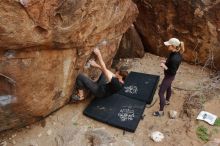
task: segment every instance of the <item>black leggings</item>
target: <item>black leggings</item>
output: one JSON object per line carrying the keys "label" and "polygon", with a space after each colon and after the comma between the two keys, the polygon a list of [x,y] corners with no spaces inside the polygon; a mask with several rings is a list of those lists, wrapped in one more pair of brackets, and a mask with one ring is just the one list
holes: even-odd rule
{"label": "black leggings", "polygon": [[89,77],[84,74],[79,74],[76,79],[76,87],[78,90],[82,90],[85,89],[91,92],[94,96],[99,97],[104,97],[106,93],[105,89],[104,87],[107,82],[105,77],[102,73],[99,78],[96,83],[95,82],[89,78]]}
{"label": "black leggings", "polygon": [[[174,80],[175,76],[165,75],[165,76],[160,86],[159,92],[160,102],[160,111],[163,111],[166,101],[166,100],[169,101],[171,96],[171,89],[172,81]],[[164,95],[166,91],[166,99]]]}

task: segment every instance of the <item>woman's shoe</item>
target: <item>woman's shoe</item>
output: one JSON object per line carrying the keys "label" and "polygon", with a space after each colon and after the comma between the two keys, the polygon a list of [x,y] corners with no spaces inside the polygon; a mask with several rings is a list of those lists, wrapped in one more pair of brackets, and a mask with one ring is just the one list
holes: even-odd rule
{"label": "woman's shoe", "polygon": [[170,105],[170,102],[166,100],[165,103],[165,105]]}
{"label": "woman's shoe", "polygon": [[73,94],[70,99],[71,104],[72,103],[76,103],[78,101],[82,100],[81,97],[76,94]]}
{"label": "woman's shoe", "polygon": [[157,111],[153,113],[153,116],[159,117],[164,115],[164,112],[162,111]]}

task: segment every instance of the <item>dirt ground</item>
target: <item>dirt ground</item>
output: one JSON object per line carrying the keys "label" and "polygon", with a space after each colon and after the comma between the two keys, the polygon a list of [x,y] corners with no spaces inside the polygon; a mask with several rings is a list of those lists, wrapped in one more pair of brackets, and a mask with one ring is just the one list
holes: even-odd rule
{"label": "dirt ground", "polygon": [[[140,121],[135,133],[125,132],[123,130],[112,127],[84,116],[82,113],[85,108],[92,99],[88,99],[78,104],[68,104],[61,109],[47,117],[46,119],[21,129],[7,131],[2,133],[0,145],[5,146],[85,146],[96,145],[109,146],[162,146],[199,146],[204,145],[204,142],[199,139],[196,134],[196,129],[199,125],[203,125],[210,130],[215,129],[216,132],[212,135],[211,139],[220,138],[220,127],[211,126],[206,123],[201,121],[197,121],[195,116],[189,117],[183,115],[178,117],[175,119],[170,119],[168,115],[168,110],[173,110],[177,111],[179,116],[183,111],[183,106],[184,102],[190,94],[202,88],[210,79],[210,70],[204,70],[199,66],[190,65],[186,63],[182,63],[175,80],[173,84],[173,92],[170,105],[165,107],[165,115],[162,117],[153,117],[151,114],[159,108],[159,100],[157,100],[153,106],[144,110],[144,119]],[[123,60],[123,64],[128,66],[129,70],[151,74],[160,75],[162,81],[163,75],[163,71],[159,66],[161,58],[147,53],[142,59],[131,59]],[[220,117],[219,107],[220,109],[220,94],[210,94],[207,101],[203,105],[202,110],[210,112]],[[162,142],[158,143],[155,142],[150,139],[150,134],[154,131],[159,131],[163,133],[165,137]],[[158,90],[153,98],[158,99]],[[198,111],[191,111],[197,114],[198,114]]]}

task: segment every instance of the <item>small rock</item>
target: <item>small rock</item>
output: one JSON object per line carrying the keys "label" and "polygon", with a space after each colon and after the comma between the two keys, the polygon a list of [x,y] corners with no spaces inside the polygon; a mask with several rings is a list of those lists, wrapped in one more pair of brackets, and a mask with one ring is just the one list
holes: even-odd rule
{"label": "small rock", "polygon": [[208,142],[204,145],[202,146],[219,146],[220,144],[220,139],[215,139],[213,140]]}
{"label": "small rock", "polygon": [[7,146],[7,142],[5,141],[4,141],[0,143],[1,146]]}
{"label": "small rock", "polygon": [[158,131],[154,131],[156,132],[152,132],[151,135],[151,139],[155,142],[160,142],[164,139],[164,135],[160,132]]}
{"label": "small rock", "polygon": [[31,141],[29,145],[30,146],[39,146],[36,141]]}
{"label": "small rock", "polygon": [[172,119],[174,118],[170,119],[166,122],[166,126],[171,126],[175,124],[177,122],[176,119]]}
{"label": "small rock", "polygon": [[88,130],[90,131],[86,132],[86,137],[91,140],[92,138],[92,145],[97,146],[104,145],[108,144],[113,143],[115,142],[115,138],[105,131],[106,130],[100,129],[94,129],[92,130]]}
{"label": "small rock", "polygon": [[13,133],[12,138],[15,138],[16,136],[16,134],[14,134]]}
{"label": "small rock", "polygon": [[15,146],[16,142],[14,139],[12,142]]}
{"label": "small rock", "polygon": [[47,134],[49,137],[52,133],[52,130],[50,128],[47,132]]}
{"label": "small rock", "polygon": [[169,117],[172,119],[176,119],[177,117],[177,111],[171,110],[169,112]]}
{"label": "small rock", "polygon": [[128,140],[121,140],[123,141],[119,141],[115,143],[114,144],[114,145],[119,146],[134,146],[136,145],[132,142]]}
{"label": "small rock", "polygon": [[217,139],[217,138],[213,140],[215,142],[219,144],[220,144],[220,139]]}

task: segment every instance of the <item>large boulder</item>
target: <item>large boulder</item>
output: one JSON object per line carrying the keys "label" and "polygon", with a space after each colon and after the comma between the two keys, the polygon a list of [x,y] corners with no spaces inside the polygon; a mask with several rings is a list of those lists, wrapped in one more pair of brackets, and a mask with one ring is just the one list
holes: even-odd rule
{"label": "large boulder", "polygon": [[219,14],[220,6],[220,0],[156,0],[158,1],[150,0],[134,0],[138,7],[139,11],[139,15],[136,20],[135,25],[142,38],[143,43],[149,52],[160,55],[163,55],[167,53],[166,49],[164,47],[163,42],[167,40],[172,37],[176,37],[185,42],[186,48],[187,49],[184,55],[184,59],[189,62],[200,64],[212,67],[216,66],[220,70],[220,21],[220,12]]}
{"label": "large boulder", "polygon": [[141,38],[135,28],[134,25],[131,25],[131,26],[123,36],[121,40],[119,48],[115,57],[115,58],[119,59],[120,58],[142,58],[144,56],[145,52],[143,44],[141,40]]}
{"label": "large boulder", "polygon": [[46,116],[64,105],[68,100],[74,86],[76,75],[80,72],[85,71],[89,74],[90,70],[83,67],[91,56],[93,48],[97,46],[101,49],[105,62],[110,65],[119,45],[122,36],[134,21],[138,13],[136,5],[130,0],[97,0],[95,1],[87,0],[1,0],[0,7],[0,99],[0,131],[29,124]]}

